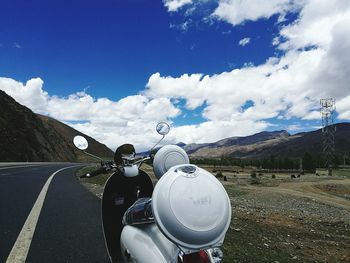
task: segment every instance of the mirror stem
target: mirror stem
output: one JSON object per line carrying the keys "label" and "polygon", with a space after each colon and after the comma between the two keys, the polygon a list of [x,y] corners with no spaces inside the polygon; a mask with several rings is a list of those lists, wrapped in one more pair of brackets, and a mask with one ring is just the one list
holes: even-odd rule
{"label": "mirror stem", "polygon": [[99,160],[102,161],[103,161],[103,159],[99,157],[85,151],[83,151],[84,153]]}
{"label": "mirror stem", "polygon": [[150,155],[152,151],[165,137],[165,135],[163,135],[163,136],[150,150]]}

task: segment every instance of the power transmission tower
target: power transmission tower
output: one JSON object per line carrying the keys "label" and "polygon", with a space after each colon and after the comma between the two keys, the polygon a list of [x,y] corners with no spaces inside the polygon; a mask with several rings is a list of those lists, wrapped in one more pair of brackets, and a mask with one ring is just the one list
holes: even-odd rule
{"label": "power transmission tower", "polygon": [[320,99],[320,110],[322,118],[322,122],[323,144],[323,152],[325,159],[325,166],[328,170],[329,175],[333,174],[332,173],[332,168],[334,164],[335,154],[335,137],[336,127],[334,124],[335,102],[335,98]]}

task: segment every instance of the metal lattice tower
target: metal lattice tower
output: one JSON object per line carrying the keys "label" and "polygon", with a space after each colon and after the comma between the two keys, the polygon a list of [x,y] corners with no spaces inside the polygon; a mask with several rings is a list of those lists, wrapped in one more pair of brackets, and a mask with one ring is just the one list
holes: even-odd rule
{"label": "metal lattice tower", "polygon": [[323,148],[323,152],[325,159],[325,167],[330,171],[334,164],[335,154],[335,137],[336,127],[334,124],[335,102],[335,98],[320,99],[320,110],[322,118]]}

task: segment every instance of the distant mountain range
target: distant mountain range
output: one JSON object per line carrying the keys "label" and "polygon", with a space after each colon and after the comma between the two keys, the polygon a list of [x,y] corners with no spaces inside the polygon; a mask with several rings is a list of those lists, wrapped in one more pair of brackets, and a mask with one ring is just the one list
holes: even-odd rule
{"label": "distant mountain range", "polygon": [[[75,135],[82,135],[88,140],[89,144],[88,152],[109,159],[113,159],[113,151],[103,144],[63,123],[51,118],[34,113],[26,107],[18,103],[4,92],[0,90],[0,162],[11,161],[67,161],[71,162],[80,161],[86,161],[89,157],[74,147],[72,140]],[[291,135],[286,131],[261,132],[253,135],[242,137],[231,137],[212,143],[193,144],[177,143],[193,158],[201,159],[204,158],[219,158],[223,157],[242,158],[264,158],[273,155],[283,157],[300,157],[306,152],[317,154],[321,154],[323,145],[322,130],[319,130]],[[350,155],[350,123],[337,123],[336,126],[335,147],[338,155]]]}
{"label": "distant mountain range", "polygon": [[[299,133],[291,136],[286,130],[269,132],[265,131],[252,135],[244,137],[230,137],[213,143],[193,144],[187,144],[180,143],[182,148],[193,158],[219,158],[223,156],[237,158],[263,158],[272,155],[283,157],[301,157],[306,152],[314,154],[322,154],[323,144],[322,129],[314,131]],[[335,148],[338,155],[350,155],[350,123],[337,123],[336,125]]]}
{"label": "distant mountain range", "polygon": [[82,135],[88,140],[89,144],[88,152],[102,157],[113,158],[113,152],[106,146],[98,142],[92,138],[54,119],[33,113],[30,109],[18,103],[4,92],[0,90],[0,162],[23,161],[57,161],[68,162],[85,161],[90,158],[74,147],[72,138],[76,135]]}

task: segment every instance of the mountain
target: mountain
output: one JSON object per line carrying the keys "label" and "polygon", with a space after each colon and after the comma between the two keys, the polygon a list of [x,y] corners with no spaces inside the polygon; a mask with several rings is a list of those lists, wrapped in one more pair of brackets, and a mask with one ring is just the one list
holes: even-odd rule
{"label": "mountain", "polygon": [[232,146],[246,146],[256,144],[264,141],[277,139],[280,138],[286,138],[291,135],[286,131],[278,131],[268,132],[264,131],[256,134],[244,137],[232,137],[220,140],[216,142],[212,143],[194,144],[190,144],[183,146],[184,150],[190,154],[198,155],[198,152],[209,152],[213,155],[217,156],[222,151],[224,155],[231,150],[229,148]]}
{"label": "mountain", "polygon": [[113,158],[113,153],[109,148],[90,137],[54,119],[33,113],[30,109],[18,103],[4,92],[0,90],[0,162],[10,161],[57,161],[68,162],[85,161],[89,158],[83,153],[75,148],[72,141],[75,135],[82,135],[88,140],[89,144],[88,152],[102,157]]}
{"label": "mountain", "polygon": [[[192,158],[219,158],[223,156],[238,158],[262,158],[272,155],[284,157],[301,157],[306,151],[315,154],[321,154],[323,145],[322,129],[314,131],[299,133],[291,136],[287,131],[277,131],[269,132],[265,131],[252,135],[244,137],[233,137],[221,140],[214,143],[190,144],[183,146],[186,152],[189,153]],[[341,155],[350,153],[350,123],[339,123],[335,124],[336,128],[335,145],[337,154]]]}

